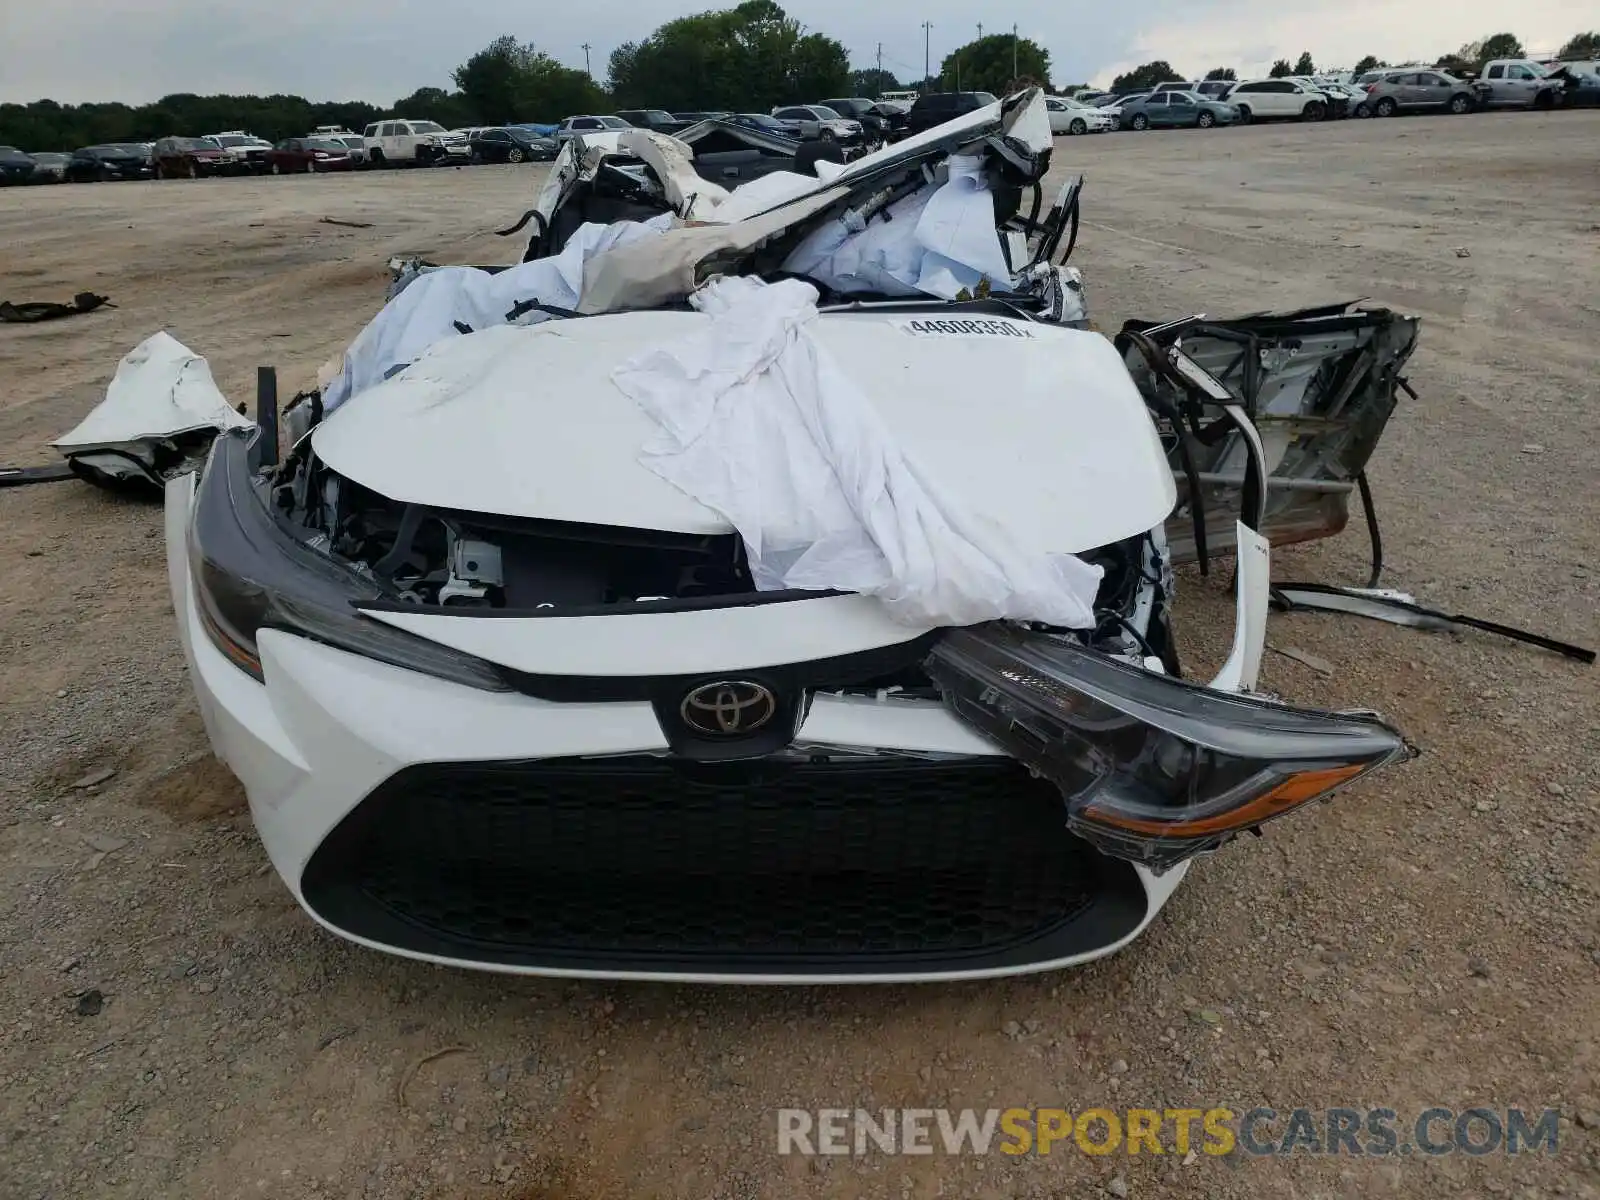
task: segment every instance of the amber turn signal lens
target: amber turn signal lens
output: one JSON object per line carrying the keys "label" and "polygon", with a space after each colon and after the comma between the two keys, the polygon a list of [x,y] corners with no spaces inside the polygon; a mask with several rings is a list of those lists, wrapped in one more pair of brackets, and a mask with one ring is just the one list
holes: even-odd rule
{"label": "amber turn signal lens", "polygon": [[1367,769],[1367,764],[1353,764],[1336,767],[1298,772],[1269,790],[1226,812],[1204,818],[1167,822],[1144,820],[1101,809],[1091,804],[1085,811],[1085,817],[1132,831],[1174,837],[1202,836],[1239,831],[1259,825],[1306,803],[1347,782]]}

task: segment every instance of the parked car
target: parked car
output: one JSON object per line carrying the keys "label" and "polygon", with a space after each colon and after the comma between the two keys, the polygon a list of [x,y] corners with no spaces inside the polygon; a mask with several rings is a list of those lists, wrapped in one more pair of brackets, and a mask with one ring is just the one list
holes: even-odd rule
{"label": "parked car", "polygon": [[1187,92],[1164,92],[1125,102],[1122,109],[1121,128],[1139,131],[1154,128],[1208,128],[1219,125],[1229,125],[1239,121],[1239,110],[1230,103],[1209,100]]}
{"label": "parked car", "polygon": [[1106,111],[1063,97],[1052,96],[1045,98],[1052,134],[1080,135],[1090,133],[1108,132],[1117,128],[1117,118]]}
{"label": "parked car", "polygon": [[222,149],[206,139],[173,136],[156,140],[152,152],[156,178],[161,179],[192,179],[204,176],[213,176],[237,169],[234,160]]}
{"label": "parked car", "polygon": [[1237,109],[1241,123],[1270,120],[1323,120],[1329,113],[1329,98],[1324,92],[1299,81],[1279,78],[1237,82],[1227,93],[1225,100]]}
{"label": "parked car", "polygon": [[563,145],[574,137],[587,133],[621,132],[634,127],[624,119],[614,116],[581,115],[565,118],[558,127],[554,136],[558,144]]}
{"label": "parked car", "polygon": [[1197,85],[1194,81],[1166,81],[1156,86],[1152,91],[1158,93],[1183,92],[1196,93]]}
{"label": "parked car", "polygon": [[902,134],[906,127],[905,114],[890,106],[880,111],[880,106],[877,102],[863,98],[837,98],[820,101],[820,107],[833,111],[846,120],[853,120],[861,126],[864,139],[869,142],[889,142],[898,134]]}
{"label": "parked car", "polygon": [[1237,83],[1233,80],[1206,80],[1197,82],[1190,90],[1195,94],[1213,100],[1224,101],[1228,93]]}
{"label": "parked car", "polygon": [[454,160],[465,162],[469,157],[470,149],[465,139],[451,134],[434,121],[392,118],[366,126],[363,139],[367,157],[373,167],[409,165],[429,166]]}
{"label": "parked car", "polygon": [[554,139],[537,135],[528,130],[513,126],[482,129],[470,143],[471,157],[474,162],[499,163],[520,163],[526,161],[549,161],[555,159],[560,147]]}
{"label": "parked car", "polygon": [[1367,86],[1367,104],[1373,115],[1380,117],[1393,116],[1402,111],[1446,111],[1458,114],[1470,113],[1479,106],[1478,94],[1473,85],[1441,71],[1424,70],[1395,73]]}
{"label": "parked car", "polygon": [[277,144],[266,156],[268,169],[272,175],[353,170],[356,164],[348,146],[342,139],[331,137],[289,138]]}
{"label": "parked car", "polygon": [[255,173],[263,172],[266,168],[266,154],[273,147],[270,142],[243,131],[227,131],[221,133],[206,135],[202,140],[210,142],[227,154],[233,166]]}
{"label": "parked car", "polygon": [[733,124],[758,130],[762,132],[798,141],[800,136],[793,124],[765,114],[757,113],[743,113],[715,119],[723,119]]}
{"label": "parked car", "polygon": [[65,169],[65,179],[74,182],[90,182],[153,178],[154,169],[150,153],[143,144],[108,144],[82,148],[74,152]]}
{"label": "parked car", "polygon": [[36,160],[31,156],[14,147],[0,145],[0,185],[20,185],[32,182],[36,169]]}
{"label": "parked car", "polygon": [[1329,81],[1313,81],[1313,85],[1329,97],[1330,105],[1328,116],[1332,118],[1344,118],[1363,114],[1356,112],[1366,104],[1366,94],[1364,90],[1348,84]]}
{"label": "parked car", "polygon": [[775,108],[771,115],[790,124],[801,139],[852,144],[862,142],[866,135],[860,121],[845,118],[830,108],[820,105],[798,105]]}
{"label": "parked car", "polygon": [[696,122],[685,120],[663,109],[644,109],[640,110],[622,110],[613,115],[634,127],[648,129],[654,132],[666,134],[675,134],[689,127]]}
{"label": "parked car", "polygon": [[996,97],[986,92],[946,92],[925,94],[917,99],[908,115],[908,133],[917,134],[995,102]]}
{"label": "parked car", "polygon": [[1070,98],[1087,105],[1095,106],[1102,100],[1113,95],[1109,92],[1087,89],[1072,94]]}
{"label": "parked car", "polygon": [[70,155],[58,152],[36,152],[31,155],[35,163],[35,168],[31,183],[59,183],[64,181],[66,164],[70,161]]}
{"label": "parked car", "polygon": [[1554,107],[1561,101],[1565,88],[1563,80],[1552,77],[1550,69],[1539,63],[1526,59],[1504,59],[1487,62],[1479,77],[1485,86],[1484,101],[1488,108],[1529,108],[1546,109]]}
{"label": "parked car", "polygon": [[344,145],[354,167],[359,169],[368,165],[369,161],[364,139],[360,134],[349,133],[339,134],[319,134],[311,135],[317,137],[328,137]]}
{"label": "parked car", "polygon": [[[1564,107],[1577,108],[1591,108],[1600,107],[1600,72],[1574,70],[1569,67],[1562,67],[1564,92],[1562,102]],[[43,156],[35,155],[37,159]]]}

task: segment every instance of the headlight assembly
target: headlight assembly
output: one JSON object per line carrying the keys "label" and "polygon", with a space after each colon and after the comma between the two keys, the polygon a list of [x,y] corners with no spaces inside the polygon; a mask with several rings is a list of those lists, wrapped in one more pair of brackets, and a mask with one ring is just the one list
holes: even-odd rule
{"label": "headlight assembly", "polygon": [[197,489],[189,534],[189,565],[201,620],[211,642],[238,667],[260,680],[263,676],[256,640],[260,629],[277,629],[396,666],[484,690],[511,690],[489,663],[371,620],[355,610],[355,602],[397,599],[381,582],[347,567],[300,540],[274,518],[251,476],[248,452],[255,430],[217,436]]}
{"label": "headlight assembly", "polygon": [[1374,716],[1301,710],[1197,686],[1128,665],[1073,644],[999,625],[953,631],[935,647],[925,667],[950,707],[1037,773],[1058,784],[1065,798],[1067,827],[1108,854],[1163,870],[1328,794],[1371,770],[1414,753],[1398,732]]}

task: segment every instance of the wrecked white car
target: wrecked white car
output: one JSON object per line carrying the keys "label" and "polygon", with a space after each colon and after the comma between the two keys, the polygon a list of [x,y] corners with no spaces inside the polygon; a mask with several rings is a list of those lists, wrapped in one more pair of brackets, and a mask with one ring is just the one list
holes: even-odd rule
{"label": "wrecked white car", "polygon": [[[511,269],[407,267],[391,302],[329,371],[327,386],[287,408],[282,460],[270,401],[257,429],[220,431],[203,467],[166,484],[169,569],[182,640],[213,746],[241,779],[271,862],[308,913],[340,936],[400,955],[491,970],[714,981],[848,982],[1004,975],[1081,963],[1122,948],[1150,924],[1195,857],[1409,753],[1403,737],[1375,716],[1295,710],[1253,693],[1269,602],[1267,522],[1350,488],[1295,491],[1296,480],[1351,485],[1384,425],[1416,327],[1390,314],[1309,314],[1249,324],[1131,328],[1121,347],[1090,331],[1070,253],[1079,189],[1043,196],[1051,139],[1042,95],[1030,92],[816,177],[775,171],[729,193],[702,178],[684,144],[642,133],[566,148],[534,213],[527,259]],[[1209,686],[1184,679],[1170,625],[1174,554],[1168,521],[1198,549],[1237,548],[1238,616],[1233,656]]]}

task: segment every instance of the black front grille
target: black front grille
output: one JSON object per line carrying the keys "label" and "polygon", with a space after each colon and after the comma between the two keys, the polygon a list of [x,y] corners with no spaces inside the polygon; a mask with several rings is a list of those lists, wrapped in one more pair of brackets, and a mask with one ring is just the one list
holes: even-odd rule
{"label": "black front grille", "polygon": [[336,828],[309,862],[301,886],[309,907],[339,929],[397,948],[487,962],[556,968],[735,973],[821,973],[976,969],[1050,960],[1104,945],[1132,931],[1144,913],[1144,894],[1130,868],[1102,857],[1066,832],[1061,794],[1005,759],[966,760],[958,763],[766,760],[713,766],[639,757],[622,760],[433,764],[408,768],[377,789]]}

